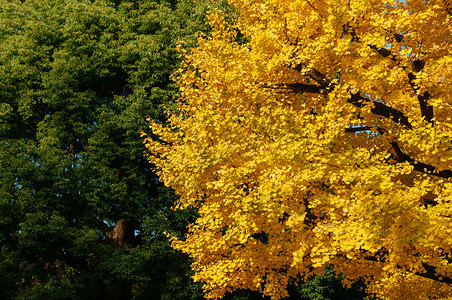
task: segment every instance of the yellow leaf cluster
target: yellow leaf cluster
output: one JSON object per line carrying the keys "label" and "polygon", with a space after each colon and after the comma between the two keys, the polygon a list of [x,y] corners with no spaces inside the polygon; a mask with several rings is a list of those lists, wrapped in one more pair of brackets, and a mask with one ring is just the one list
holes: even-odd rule
{"label": "yellow leaf cluster", "polygon": [[170,114],[167,125],[152,123],[150,127],[159,140],[146,139],[150,160],[157,168],[160,179],[180,196],[178,207],[199,207],[199,216],[184,240],[173,240],[173,247],[189,254],[194,260],[195,279],[204,283],[208,298],[219,298],[229,291],[242,288],[252,289],[277,299],[287,296],[286,287],[290,278],[307,278],[331,264],[351,282],[363,278],[371,290],[386,299],[403,299],[451,297],[452,200],[452,103],[451,6],[448,1],[394,0],[230,0],[240,14],[233,25],[224,22],[221,12],[213,12],[208,19],[214,31],[209,37],[199,37],[198,47],[187,54],[179,79],[181,91],[178,102],[179,110]]}

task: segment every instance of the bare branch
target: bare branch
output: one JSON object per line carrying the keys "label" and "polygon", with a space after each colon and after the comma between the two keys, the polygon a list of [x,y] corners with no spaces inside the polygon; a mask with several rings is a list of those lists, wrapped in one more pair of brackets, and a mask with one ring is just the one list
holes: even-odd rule
{"label": "bare branch", "polygon": [[359,108],[363,107],[367,105],[372,105],[371,112],[376,115],[391,119],[395,122],[402,125],[408,129],[412,130],[413,128],[407,117],[400,111],[396,109],[386,105],[384,103],[369,99],[366,98],[360,95],[360,93],[352,94],[348,102]]}
{"label": "bare branch", "polygon": [[427,174],[443,178],[452,178],[452,172],[451,170],[447,170],[437,171],[435,167],[431,165],[425,163],[419,162],[416,161],[403,152],[400,148],[398,144],[399,143],[392,141],[394,142],[390,142],[390,143],[396,154],[397,161],[400,163],[407,162],[411,165],[413,166],[414,170]]}
{"label": "bare branch", "polygon": [[[402,66],[396,56],[391,53],[391,51],[385,48],[379,48],[374,45],[369,45],[369,47],[377,52],[381,56],[385,58],[390,58],[394,62],[400,67],[407,72],[408,80],[413,90],[417,96],[420,107],[421,112],[421,116],[424,117],[427,122],[432,123],[433,121],[433,106],[428,104],[428,100],[430,99],[430,95],[428,91],[423,93],[419,93],[419,87],[415,85],[414,80],[415,82],[416,76],[413,72],[409,72],[406,66]],[[422,60],[415,60],[412,64],[412,69],[414,72],[418,72],[422,70],[425,64]]]}
{"label": "bare branch", "polygon": [[[331,82],[325,75],[318,71],[312,68],[309,68],[309,71],[306,72],[305,75],[317,82],[322,88],[332,90],[333,86],[332,87]],[[300,72],[305,68],[308,66],[305,64],[299,64],[294,67],[294,70]]]}
{"label": "bare branch", "polygon": [[423,93],[419,93],[419,87],[415,85],[414,81],[416,78],[414,74],[410,72],[411,73],[408,73],[409,82],[412,88],[417,95],[418,101],[420,105],[421,112],[421,116],[424,117],[427,122],[432,123],[433,121],[433,106],[432,106],[428,104],[428,100],[430,99],[430,95],[428,91],[427,91]]}
{"label": "bare branch", "polygon": [[364,126],[362,127],[350,127],[345,129],[345,132],[352,132],[352,133],[364,131],[368,131],[372,129],[373,128],[368,126]]}
{"label": "bare branch", "polygon": [[[393,149],[396,155],[397,156],[393,158],[399,163],[408,162],[416,171],[430,175],[439,177],[444,178],[452,178],[452,170],[447,170],[437,171],[435,167],[432,165],[416,161],[408,155],[403,152],[400,147],[396,141],[389,142]],[[377,131],[382,135],[386,132],[383,128],[377,127]]]}
{"label": "bare branch", "polygon": [[[441,282],[448,284],[452,284],[452,278],[442,276],[436,272],[437,268],[436,266],[431,265],[427,263],[422,263],[422,265],[425,271],[423,272],[414,272],[408,269],[403,268],[400,266],[396,266],[400,269],[403,269],[407,271],[422,277],[436,281]],[[367,256],[363,259],[370,261],[377,262],[384,262],[385,260],[378,259],[377,257],[373,256]]]}
{"label": "bare branch", "polygon": [[264,85],[260,85],[265,88],[276,89],[287,89],[297,93],[324,93],[324,89],[320,86],[314,84],[295,83],[291,84],[284,84]]}
{"label": "bare branch", "polygon": [[[394,122],[403,126],[411,131],[413,127],[404,113],[381,102],[366,98],[359,93],[355,93],[346,101],[358,108],[370,105],[373,114],[393,120]],[[304,74],[320,85],[304,84],[299,83],[286,85],[283,87],[299,93],[307,92],[314,93],[328,94],[335,86],[324,74],[312,68]],[[398,163],[408,162],[415,170],[427,174],[443,178],[452,178],[452,170],[447,170],[437,171],[435,166],[416,161],[404,153],[396,142],[390,142],[391,145],[396,153]],[[429,96],[428,92],[418,96],[421,106],[421,110],[426,120],[431,122],[433,117],[433,108],[426,103]],[[384,57],[390,57],[394,60],[396,59],[389,50],[382,48],[380,49],[370,46]],[[307,66],[299,63],[294,69],[300,71]],[[346,129],[346,132],[352,132],[353,129]],[[415,77],[410,77],[413,81]],[[385,132],[379,132],[382,134]]]}

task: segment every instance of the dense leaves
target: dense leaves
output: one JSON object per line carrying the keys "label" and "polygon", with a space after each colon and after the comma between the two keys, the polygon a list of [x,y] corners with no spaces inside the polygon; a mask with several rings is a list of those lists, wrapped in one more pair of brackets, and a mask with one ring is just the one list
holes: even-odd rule
{"label": "dense leaves", "polygon": [[240,14],[235,26],[228,25],[218,11],[209,17],[214,30],[211,36],[199,39],[199,47],[187,56],[186,64],[180,71],[181,94],[178,113],[172,113],[168,127],[154,121],[150,126],[160,140],[146,139],[151,161],[160,168],[159,177],[180,196],[179,207],[199,207],[199,216],[183,239],[173,238],[173,246],[193,257],[194,279],[203,282],[209,297],[215,298],[237,289],[252,289],[276,299],[287,296],[286,286],[293,280],[307,278],[333,264],[336,273],[343,273],[348,282],[365,281],[370,291],[389,299],[426,299],[450,297],[452,241],[450,231],[452,204],[452,96],[451,92],[452,64],[451,47],[452,25],[450,0],[364,1],[314,0],[308,1],[253,1],[231,0]]}
{"label": "dense leaves", "polygon": [[203,20],[211,4],[207,0],[168,1],[0,0],[0,299],[128,299],[133,296],[139,298],[183,299],[200,298],[200,287],[189,280],[188,258],[170,249],[164,231],[179,235],[193,216],[193,212],[175,212],[169,209],[173,204],[174,196],[160,184],[145,160],[139,130],[146,126],[145,116],[149,115],[156,120],[164,120],[162,112],[171,101],[177,85],[169,78],[180,59],[178,49],[195,45],[195,32],[208,30]]}

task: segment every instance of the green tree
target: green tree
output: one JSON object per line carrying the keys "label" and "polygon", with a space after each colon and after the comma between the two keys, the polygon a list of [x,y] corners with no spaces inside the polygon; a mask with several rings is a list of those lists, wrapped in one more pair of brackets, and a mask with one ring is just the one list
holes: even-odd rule
{"label": "green tree", "polygon": [[199,0],[163,1],[13,0],[0,0],[0,299],[116,299],[143,298],[180,299],[201,298],[201,289],[189,279],[189,259],[169,248],[164,231],[180,236],[194,212],[175,212],[170,209],[174,199],[173,194],[161,185],[143,156],[143,148],[139,130],[145,127],[147,114],[156,120],[163,120],[163,112],[170,103],[177,87],[169,77],[179,62],[178,43],[187,48],[195,44],[195,32],[208,30],[203,20],[211,2]]}

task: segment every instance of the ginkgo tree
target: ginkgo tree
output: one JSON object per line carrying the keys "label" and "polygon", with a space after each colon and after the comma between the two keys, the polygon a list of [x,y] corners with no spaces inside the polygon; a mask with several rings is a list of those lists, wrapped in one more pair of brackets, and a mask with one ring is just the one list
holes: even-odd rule
{"label": "ginkgo tree", "polygon": [[447,298],[451,296],[452,268],[452,20],[450,1],[393,0],[230,0],[240,14],[232,25],[224,20],[220,11],[212,12],[209,21],[214,29],[211,35],[199,37],[198,47],[187,54],[184,67],[175,75],[180,85],[179,109],[170,113],[169,124],[151,123],[152,133],[160,139],[145,137],[150,160],[158,170],[160,178],[180,196],[178,207],[198,207],[199,216],[183,240],[173,238],[172,246],[193,257],[194,280],[203,282],[208,298],[219,298],[231,290],[248,288],[277,299],[287,296],[286,287],[289,283],[306,279],[331,265],[350,283],[359,280],[366,282],[369,291],[387,299]]}

